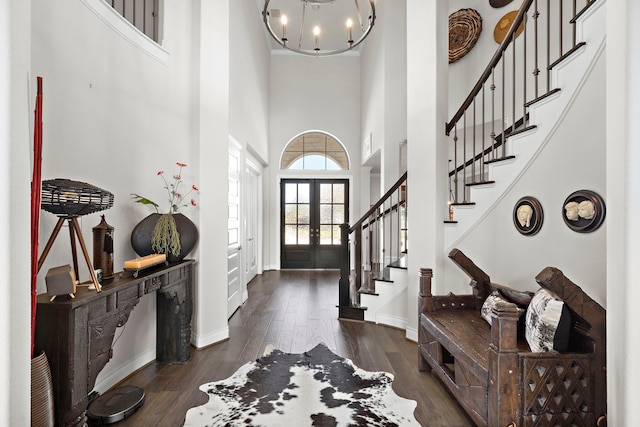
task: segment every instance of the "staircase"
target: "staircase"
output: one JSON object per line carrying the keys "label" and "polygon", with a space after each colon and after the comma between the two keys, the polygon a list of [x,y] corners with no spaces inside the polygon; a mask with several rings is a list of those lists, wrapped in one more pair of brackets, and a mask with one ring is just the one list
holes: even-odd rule
{"label": "staircase", "polygon": [[[525,0],[510,31],[469,95],[446,127],[451,142],[450,157],[454,166],[450,169],[449,201],[453,215],[445,224],[445,252],[455,246],[496,204],[524,173],[549,141],[560,118],[564,115],[582,86],[595,60],[605,50],[605,0],[584,0],[581,8],[577,1],[546,2],[541,0]],[[515,38],[515,29],[524,22],[525,29],[519,37]]]}
{"label": "staircase", "polygon": [[372,277],[374,282],[373,286],[374,292],[360,290],[360,301],[361,305],[367,308],[364,312],[364,320],[370,322],[388,325],[402,329],[406,329],[407,317],[407,293],[408,277],[406,265],[406,256],[395,262],[385,267],[385,273],[381,278]]}
{"label": "staircase", "polygon": [[[406,173],[352,226],[342,223],[341,232],[342,257],[341,276],[339,283],[339,319],[376,321],[378,311],[385,307],[387,311],[394,305],[389,300],[402,300],[400,294],[404,291],[404,306],[399,314],[404,316],[406,323],[406,289],[407,285],[406,274],[407,236],[406,218],[407,210],[407,175]],[[350,262],[353,253],[354,267],[352,270]],[[392,310],[387,316],[393,316],[398,310]],[[370,305],[364,305],[365,300]],[[403,273],[405,278],[401,279]]]}
{"label": "staircase", "polygon": [[[449,193],[450,215],[444,226],[444,251],[448,252],[476,226],[520,179],[544,149],[579,93],[597,60],[605,52],[606,0],[524,0],[512,27],[471,92],[445,128],[451,143],[450,154]],[[402,215],[406,218],[407,200],[400,188],[407,185],[406,174],[353,227],[343,224],[343,265],[340,282],[339,318],[380,323],[406,329],[407,310],[406,229],[403,225]],[[517,37],[516,30],[522,24],[525,30]],[[372,229],[376,230],[378,238],[370,235]],[[351,253],[355,264],[351,269]],[[395,240],[398,250],[392,250]]]}

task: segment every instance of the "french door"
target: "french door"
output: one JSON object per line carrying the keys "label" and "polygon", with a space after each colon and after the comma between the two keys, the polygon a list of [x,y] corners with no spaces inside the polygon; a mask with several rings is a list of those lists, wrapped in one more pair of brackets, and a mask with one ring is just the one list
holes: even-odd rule
{"label": "french door", "polygon": [[341,234],[340,225],[348,221],[349,216],[348,207],[349,181],[344,179],[282,179],[281,184],[281,269],[314,269],[318,268],[335,269],[340,268],[340,250]]}

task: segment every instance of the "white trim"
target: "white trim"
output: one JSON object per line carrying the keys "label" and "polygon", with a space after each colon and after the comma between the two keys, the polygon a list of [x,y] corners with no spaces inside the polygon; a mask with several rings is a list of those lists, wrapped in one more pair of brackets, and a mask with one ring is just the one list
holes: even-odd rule
{"label": "white trim", "polygon": [[408,321],[406,317],[403,317],[386,314],[376,314],[376,323],[385,325],[393,327],[400,329],[406,329]]}
{"label": "white trim", "polygon": [[101,378],[100,381],[95,383],[94,390],[101,393],[110,389],[125,378],[156,359],[156,350],[155,346],[142,353],[117,369],[104,378]]}
{"label": "white trim", "polygon": [[82,3],[86,6],[117,33],[127,41],[164,65],[168,65],[169,52],[148,37],[123,17],[103,0],[82,0]]}
{"label": "white trim", "polygon": [[229,330],[228,326],[220,330],[210,334],[198,336],[193,332],[191,338],[191,342],[197,349],[201,349],[208,346],[221,342],[229,338]]}
{"label": "white trim", "polygon": [[417,343],[418,341],[418,334],[417,329],[408,326],[407,325],[406,330],[405,338],[412,341]]}

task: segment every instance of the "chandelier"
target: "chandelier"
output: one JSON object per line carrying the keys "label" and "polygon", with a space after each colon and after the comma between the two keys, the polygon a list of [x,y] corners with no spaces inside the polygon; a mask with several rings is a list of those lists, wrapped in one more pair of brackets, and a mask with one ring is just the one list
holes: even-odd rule
{"label": "chandelier", "polygon": [[325,56],[338,54],[351,50],[364,41],[373,27],[376,18],[374,0],[265,0],[264,8],[262,14],[265,25],[269,33],[281,47],[297,53],[313,56]]}

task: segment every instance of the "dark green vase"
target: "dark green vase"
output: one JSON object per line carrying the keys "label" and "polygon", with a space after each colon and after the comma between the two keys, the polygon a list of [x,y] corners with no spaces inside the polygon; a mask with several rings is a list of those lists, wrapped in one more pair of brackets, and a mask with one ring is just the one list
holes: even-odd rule
{"label": "dark green vase", "polygon": [[[185,258],[195,247],[199,238],[199,233],[195,224],[187,217],[177,212],[173,217],[176,223],[176,227],[180,236],[179,238],[181,247],[180,253],[177,255],[167,253],[167,260],[170,262],[176,262]],[[131,234],[131,244],[135,252],[140,256],[145,256],[157,252],[152,249],[151,238],[156,223],[162,214],[154,213],[148,216],[135,226]]]}

